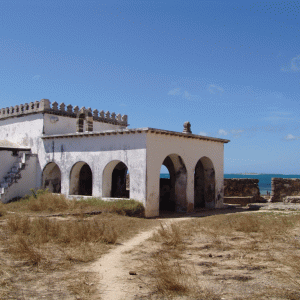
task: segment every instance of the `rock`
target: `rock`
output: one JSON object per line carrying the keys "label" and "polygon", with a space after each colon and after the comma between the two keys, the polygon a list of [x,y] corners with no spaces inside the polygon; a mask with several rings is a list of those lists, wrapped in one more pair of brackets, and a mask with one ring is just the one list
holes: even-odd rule
{"label": "rock", "polygon": [[300,196],[287,196],[283,198],[283,202],[287,204],[290,203],[300,203]]}
{"label": "rock", "polygon": [[260,209],[262,207],[260,205],[248,204],[247,206],[248,210],[255,211]]}
{"label": "rock", "polygon": [[129,271],[129,275],[136,275],[138,274],[134,271]]}

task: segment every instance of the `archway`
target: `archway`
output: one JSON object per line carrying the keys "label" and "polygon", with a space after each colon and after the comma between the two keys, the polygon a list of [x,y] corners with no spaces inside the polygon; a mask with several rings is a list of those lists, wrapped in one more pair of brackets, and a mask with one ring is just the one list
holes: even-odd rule
{"label": "archway", "polygon": [[127,166],[122,162],[118,160],[109,162],[105,168],[103,172],[102,197],[122,198],[129,198],[130,194],[130,178]]}
{"label": "archway", "polygon": [[202,157],[197,163],[195,168],[194,179],[194,208],[215,208],[215,173],[213,164],[211,160],[207,157]]}
{"label": "archway", "polygon": [[77,162],[72,168],[71,172],[70,173],[70,194],[73,195],[80,195],[91,196],[92,194],[92,173],[91,169],[87,163],[83,162]]}
{"label": "archway", "polygon": [[61,172],[57,164],[53,162],[49,163],[45,166],[45,167],[42,174],[42,185],[43,189],[48,189],[50,192],[55,193],[61,193]]}
{"label": "archway", "polygon": [[159,207],[160,211],[186,211],[187,208],[186,197],[187,177],[187,173],[185,165],[182,159],[179,155],[175,154],[171,154],[166,157],[163,162],[161,166],[165,166],[169,173],[169,178],[160,178],[160,189],[159,187],[160,194],[159,201],[160,199]]}

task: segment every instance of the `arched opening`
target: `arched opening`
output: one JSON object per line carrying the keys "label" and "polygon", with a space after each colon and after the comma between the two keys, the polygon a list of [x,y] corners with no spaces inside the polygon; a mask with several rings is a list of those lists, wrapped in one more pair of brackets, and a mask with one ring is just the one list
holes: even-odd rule
{"label": "arched opening", "polygon": [[215,208],[215,173],[213,164],[211,160],[207,157],[202,157],[197,163],[195,168],[194,179],[194,208]]}
{"label": "arched opening", "polygon": [[122,198],[129,198],[130,194],[130,179],[129,172],[127,166],[123,162],[119,161],[111,161],[105,168],[103,172],[103,176],[102,195],[103,197]]}
{"label": "arched opening", "polygon": [[70,194],[73,195],[78,195],[91,196],[92,194],[92,173],[91,169],[87,163],[83,162],[77,162],[72,168],[70,175]]}
{"label": "arched opening", "polygon": [[45,167],[42,174],[42,185],[43,189],[48,189],[50,192],[55,193],[61,193],[61,172],[57,164],[53,162],[49,163],[45,166]]}
{"label": "arched opening", "polygon": [[179,155],[175,154],[171,154],[165,158],[162,164],[163,168],[169,172],[169,178],[160,178],[160,194],[159,201],[160,199],[159,207],[160,211],[186,211],[187,207],[186,198],[187,174],[186,168],[184,163],[182,159]]}

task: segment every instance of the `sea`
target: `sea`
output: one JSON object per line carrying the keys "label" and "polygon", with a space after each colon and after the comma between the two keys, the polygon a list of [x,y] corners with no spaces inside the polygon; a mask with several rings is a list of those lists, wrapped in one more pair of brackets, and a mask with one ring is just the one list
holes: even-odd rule
{"label": "sea", "polygon": [[[294,175],[276,174],[224,174],[224,178],[247,178],[258,179],[259,181],[258,185],[259,185],[261,195],[266,195],[267,191],[271,193],[271,179],[274,178],[300,178],[300,175]],[[161,173],[159,178],[169,178],[169,174],[165,174]]]}

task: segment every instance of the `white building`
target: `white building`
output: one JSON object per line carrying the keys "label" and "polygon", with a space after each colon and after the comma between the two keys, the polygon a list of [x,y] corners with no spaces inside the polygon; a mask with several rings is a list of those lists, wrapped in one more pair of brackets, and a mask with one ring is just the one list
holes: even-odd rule
{"label": "white building", "polygon": [[[161,210],[191,211],[196,207],[219,208],[223,206],[223,167],[224,145],[228,140],[191,134],[189,122],[184,123],[184,132],[176,132],[150,128],[128,129],[127,116],[107,112],[75,107],[63,104],[53,103],[46,99],[37,102],[0,109],[0,200],[5,203],[15,198],[30,194],[30,189],[49,188],[51,192],[62,193],[70,197],[77,195],[100,197],[104,199],[119,198],[129,198],[137,200],[144,204],[147,217],[158,216]],[[160,179],[160,171],[163,164],[169,169],[170,179]]]}

